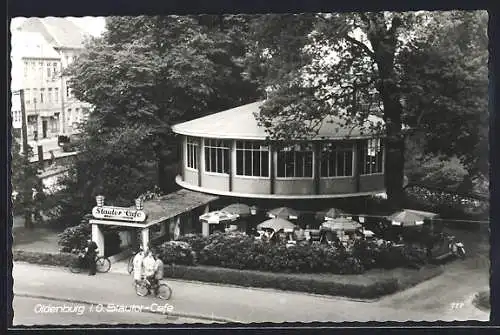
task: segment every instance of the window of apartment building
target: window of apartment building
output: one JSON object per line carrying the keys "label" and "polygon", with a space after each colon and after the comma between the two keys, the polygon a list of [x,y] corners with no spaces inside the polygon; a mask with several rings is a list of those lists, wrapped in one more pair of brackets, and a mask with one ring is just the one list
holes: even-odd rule
{"label": "window of apartment building", "polygon": [[33,92],[32,96],[33,98],[32,97],[33,104],[36,104],[38,99],[38,89],[36,88],[34,88],[32,94]]}
{"label": "window of apartment building", "polygon": [[28,77],[28,73],[29,67],[28,61],[24,61],[24,76],[25,78]]}
{"label": "window of apartment building", "polygon": [[69,98],[70,96],[70,90],[69,86],[66,86],[66,98]]}
{"label": "window of apartment building", "polygon": [[58,103],[59,95],[59,90],[58,88],[54,88],[54,102],[57,103]]}
{"label": "window of apartment building", "polygon": [[361,147],[360,154],[360,160],[361,165],[360,170],[360,174],[364,175],[373,174],[383,173],[383,142],[379,139],[371,139],[363,142]]}
{"label": "window of apartment building", "polygon": [[26,89],[25,88],[24,93],[25,104],[30,104],[30,97],[31,99],[30,93],[31,95],[30,89]]}
{"label": "window of apartment building", "polygon": [[36,71],[36,63],[34,61],[30,61],[30,67],[31,69],[30,71],[33,75]]}
{"label": "window of apartment building", "polygon": [[40,90],[40,103],[44,103],[44,100],[45,90],[46,89],[42,88]]}
{"label": "window of apartment building", "polygon": [[246,141],[236,141],[236,174],[242,176],[269,177],[269,147],[260,142]]}
{"label": "window of apartment building", "polygon": [[49,80],[52,79],[51,66],[51,64],[49,63],[46,64],[47,72],[47,77]]}
{"label": "window of apartment building", "polygon": [[53,73],[54,78],[58,72],[58,66],[56,65],[58,65],[55,61],[52,65],[53,67],[53,71],[52,69]]}
{"label": "window of apartment building", "polygon": [[52,88],[48,88],[47,96],[47,100],[50,104],[52,101]]}
{"label": "window of apartment building", "polygon": [[312,145],[308,144],[298,145],[287,147],[279,151],[277,157],[277,177],[282,178],[312,178],[313,174],[313,152]]}
{"label": "window of apartment building", "polygon": [[212,139],[205,139],[205,171],[215,173],[228,174],[230,167],[230,161],[229,157],[230,153],[230,142],[228,141]]}
{"label": "window of apartment building", "polygon": [[73,110],[69,109],[68,108],[66,117],[67,121],[70,121],[71,119],[72,111]]}
{"label": "window of apartment building", "polygon": [[187,137],[187,157],[186,166],[191,169],[198,170],[198,142],[195,138],[189,137]]}
{"label": "window of apartment building", "polygon": [[74,119],[75,122],[79,122],[80,120],[80,110],[79,108],[75,108],[75,112]]}
{"label": "window of apartment building", "polygon": [[343,144],[323,143],[321,149],[321,177],[333,177],[352,176],[353,172],[353,144]]}
{"label": "window of apartment building", "polygon": [[43,77],[43,62],[39,62],[39,64],[38,73],[41,78]]}

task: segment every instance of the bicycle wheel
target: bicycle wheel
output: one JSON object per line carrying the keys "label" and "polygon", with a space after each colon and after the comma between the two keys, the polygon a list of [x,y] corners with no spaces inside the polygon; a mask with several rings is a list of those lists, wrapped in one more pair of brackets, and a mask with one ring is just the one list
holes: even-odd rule
{"label": "bicycle wheel", "polygon": [[69,267],[71,272],[74,273],[80,273],[82,270],[80,262],[82,262],[79,259],[71,263]]}
{"label": "bicycle wheel", "polygon": [[145,283],[144,282],[140,282],[135,284],[135,290],[137,295],[143,297],[149,294],[149,289]]}
{"label": "bicycle wheel", "polygon": [[161,283],[158,288],[158,295],[157,293],[158,298],[162,299],[163,300],[169,300],[172,294],[172,290],[170,286],[165,283]]}
{"label": "bicycle wheel", "polygon": [[132,274],[133,270],[133,264],[134,256],[130,257],[130,258],[128,262],[127,269],[129,274]]}
{"label": "bicycle wheel", "polygon": [[108,258],[104,257],[98,257],[96,260],[96,268],[97,272],[104,273],[108,272],[110,270],[111,264],[110,260]]}

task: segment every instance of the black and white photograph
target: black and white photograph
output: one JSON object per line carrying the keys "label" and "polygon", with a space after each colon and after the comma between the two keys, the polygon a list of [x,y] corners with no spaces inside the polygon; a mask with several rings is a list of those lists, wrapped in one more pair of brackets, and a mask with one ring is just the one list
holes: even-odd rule
{"label": "black and white photograph", "polygon": [[10,56],[12,228],[13,327],[30,326],[149,325],[195,327],[321,322],[490,321],[490,203],[488,58],[488,11],[479,10],[417,11],[181,14],[121,16],[13,17],[10,22]]}

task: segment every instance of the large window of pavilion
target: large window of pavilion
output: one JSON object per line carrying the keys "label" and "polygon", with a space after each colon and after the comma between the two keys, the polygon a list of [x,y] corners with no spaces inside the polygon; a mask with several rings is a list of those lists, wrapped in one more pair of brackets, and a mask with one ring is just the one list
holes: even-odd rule
{"label": "large window of pavilion", "polygon": [[205,139],[205,171],[214,173],[229,174],[230,168],[230,154],[231,142],[229,141],[214,139]]}
{"label": "large window of pavilion", "polygon": [[360,153],[360,174],[362,175],[379,174],[384,172],[383,163],[384,165],[384,147],[383,142],[379,139],[371,139],[362,142]]}
{"label": "large window of pavilion", "polygon": [[353,176],[353,144],[347,143],[321,143],[321,161],[320,176],[326,178],[338,177]]}
{"label": "large window of pavilion", "polygon": [[277,152],[277,178],[313,178],[313,149],[312,144],[295,144],[297,145],[286,147]]}
{"label": "large window of pavilion", "polygon": [[269,147],[262,142],[254,141],[236,141],[236,175],[240,176],[269,177],[270,162],[269,157]]}
{"label": "large window of pavilion", "polygon": [[198,143],[197,139],[191,137],[187,137],[187,155],[186,166],[189,168],[193,169],[198,170]]}

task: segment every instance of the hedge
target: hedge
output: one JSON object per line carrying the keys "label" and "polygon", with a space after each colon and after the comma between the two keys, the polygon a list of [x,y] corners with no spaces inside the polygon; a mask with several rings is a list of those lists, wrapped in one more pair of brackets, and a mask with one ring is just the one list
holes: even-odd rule
{"label": "hedge", "polygon": [[388,278],[382,275],[380,279],[372,278],[367,278],[362,275],[331,275],[299,274],[290,274],[245,270],[240,270],[209,266],[191,266],[177,265],[173,266],[165,266],[165,278],[172,278],[205,282],[212,282],[220,284],[229,284],[247,287],[257,287],[335,296],[341,296],[359,299],[373,299],[402,290],[443,273],[441,267],[428,266],[418,270],[409,270],[412,272],[405,276],[396,276]]}
{"label": "hedge", "polygon": [[61,266],[67,267],[78,259],[78,255],[73,254],[64,252],[56,253],[51,253],[37,252],[21,250],[13,250],[13,261],[18,261],[31,263],[44,265]]}

